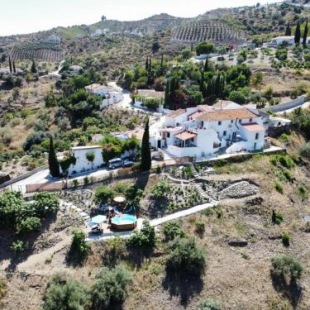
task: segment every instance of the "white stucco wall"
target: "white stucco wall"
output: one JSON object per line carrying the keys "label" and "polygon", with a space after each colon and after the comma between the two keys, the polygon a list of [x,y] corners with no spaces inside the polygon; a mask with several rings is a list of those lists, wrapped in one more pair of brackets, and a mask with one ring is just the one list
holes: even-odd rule
{"label": "white stucco wall", "polygon": [[[124,97],[122,93],[114,92],[110,92],[109,94],[109,98],[107,98],[103,99],[101,105],[100,104],[100,109],[102,109],[107,106],[112,104],[117,103],[123,100],[123,96]],[[105,95],[107,94],[102,94]]]}
{"label": "white stucco wall", "polygon": [[[104,164],[102,156],[102,148],[99,146],[91,147],[80,147],[79,149],[75,148],[72,148],[72,154],[76,159],[76,163],[75,165],[71,165],[68,170],[70,176],[71,175],[72,175],[74,171],[77,173],[79,173],[94,170],[100,168],[102,164]],[[95,157],[93,163],[89,162],[86,157],[87,152],[88,153],[94,153]]]}
{"label": "white stucco wall", "polygon": [[172,145],[169,145],[167,149],[167,152],[172,155],[176,157],[186,157],[184,156],[196,157],[199,152],[199,148],[197,147],[187,147],[183,148]]}
{"label": "white stucco wall", "polygon": [[[214,143],[218,143],[217,144],[221,143],[221,142],[218,137],[217,132],[211,128],[207,128],[209,129],[198,129],[197,132],[197,147],[199,148],[199,152],[196,157],[202,157],[213,153],[219,150],[220,147],[214,148]],[[223,146],[222,144],[221,147]]]}

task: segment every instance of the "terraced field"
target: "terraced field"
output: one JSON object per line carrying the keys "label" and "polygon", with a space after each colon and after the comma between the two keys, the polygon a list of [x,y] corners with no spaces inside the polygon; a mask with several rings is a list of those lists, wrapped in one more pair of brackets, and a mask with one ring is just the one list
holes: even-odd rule
{"label": "terraced field", "polygon": [[204,19],[204,20],[195,21],[191,22],[186,25],[177,28],[173,31],[171,39],[173,41],[178,41],[192,43],[206,41],[212,41],[222,43],[236,43],[242,42],[246,40],[246,33],[226,23],[220,21],[212,20],[208,20]]}
{"label": "terraced field", "polygon": [[61,61],[64,57],[64,52],[59,45],[50,43],[41,43],[28,43],[14,46],[10,53],[12,60],[16,61],[17,60],[38,60],[50,62],[54,62]]}

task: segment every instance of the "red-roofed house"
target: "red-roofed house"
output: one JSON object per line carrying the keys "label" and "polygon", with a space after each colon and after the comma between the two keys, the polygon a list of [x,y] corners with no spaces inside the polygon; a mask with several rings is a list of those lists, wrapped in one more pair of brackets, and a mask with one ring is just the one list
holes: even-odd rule
{"label": "red-roofed house", "polygon": [[168,113],[158,128],[159,132],[157,136],[157,141],[151,141],[154,147],[164,148],[172,155],[178,157],[189,156],[199,158],[207,156],[211,156],[219,152],[233,153],[243,151],[258,151],[264,148],[266,128],[264,128],[264,121],[263,116],[233,102],[227,101],[222,101],[214,106],[201,105],[193,108],[181,109]]}

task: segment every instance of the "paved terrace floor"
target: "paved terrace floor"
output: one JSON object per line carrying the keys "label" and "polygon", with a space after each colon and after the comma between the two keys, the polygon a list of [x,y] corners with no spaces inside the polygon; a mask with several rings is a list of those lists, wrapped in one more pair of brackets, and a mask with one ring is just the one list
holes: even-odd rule
{"label": "paved terrace floor", "polygon": [[[158,226],[167,222],[170,221],[179,219],[183,217],[191,215],[209,208],[217,207],[218,203],[217,201],[212,201],[212,202],[199,205],[193,207],[185,210],[179,211],[175,213],[165,216],[161,218],[157,218],[150,221],[150,225],[154,227]],[[85,239],[90,242],[95,242],[107,240],[116,237],[114,236],[118,236],[122,238],[127,238],[131,236],[134,232],[141,229],[143,221],[144,220],[140,218],[139,220],[138,218],[137,228],[135,231],[131,231],[112,233],[110,232],[102,235],[98,235],[90,236],[89,237]]]}

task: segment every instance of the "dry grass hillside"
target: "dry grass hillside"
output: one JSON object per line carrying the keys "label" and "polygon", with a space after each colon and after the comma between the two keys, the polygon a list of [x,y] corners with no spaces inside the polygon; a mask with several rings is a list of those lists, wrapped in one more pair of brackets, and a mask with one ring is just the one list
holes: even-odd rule
{"label": "dry grass hillside", "polygon": [[[289,136],[288,149],[289,158],[279,161],[275,155],[267,156],[257,155],[252,158],[239,163],[233,163],[215,168],[215,173],[205,177],[206,186],[221,188],[223,184],[229,184],[246,179],[258,189],[257,194],[244,198],[222,198],[219,206],[213,210],[209,210],[181,219],[181,225],[186,234],[196,236],[198,243],[208,253],[205,273],[201,280],[197,278],[179,282],[169,282],[165,276],[166,246],[164,242],[159,242],[157,248],[152,256],[144,261],[140,267],[136,265],[130,254],[121,244],[114,253],[112,243],[97,243],[92,245],[92,253],[83,267],[68,266],[65,259],[70,243],[72,226],[62,226],[65,221],[61,212],[55,224],[51,225],[35,245],[33,253],[19,259],[11,258],[11,264],[15,261],[14,269],[9,272],[5,271],[9,262],[3,259],[0,265],[1,275],[7,285],[7,292],[2,301],[2,309],[39,309],[47,282],[53,274],[60,271],[65,272],[87,284],[91,284],[100,267],[109,265],[109,258],[112,253],[116,256],[118,264],[125,266],[133,274],[133,283],[129,290],[129,294],[123,309],[197,309],[197,304],[200,300],[208,298],[218,301],[223,309],[310,309],[310,288],[310,251],[308,246],[310,241],[309,170],[305,163],[294,163],[290,158],[296,158],[297,152],[304,139],[293,133]],[[271,258],[280,253],[293,255],[301,261],[304,269],[299,289],[293,292],[277,285],[270,277]],[[282,215],[283,221],[278,225],[272,223],[272,210]],[[196,234],[196,222],[204,222],[206,230],[203,234]],[[150,175],[145,192],[158,180],[158,175]],[[246,242],[243,247],[228,245],[234,240]],[[282,240],[283,233],[289,235],[289,246],[284,246]],[[126,182],[136,182],[134,178]],[[161,234],[159,229],[158,234],[160,240]]]}

